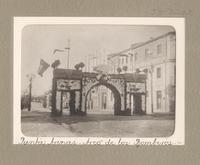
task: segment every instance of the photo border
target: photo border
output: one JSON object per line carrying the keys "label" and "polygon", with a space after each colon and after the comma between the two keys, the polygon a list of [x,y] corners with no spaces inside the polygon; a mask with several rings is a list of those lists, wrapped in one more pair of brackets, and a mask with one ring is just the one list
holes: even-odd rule
{"label": "photo border", "polygon": [[[29,144],[39,144],[40,140],[41,144],[51,144],[52,139],[59,141],[69,142],[64,144],[72,143],[80,145],[87,144],[88,139],[95,142],[99,141],[100,144],[105,145],[113,141],[113,145],[119,145],[119,141],[125,144],[136,145],[185,145],[185,81],[185,18],[172,18],[140,17],[99,17],[14,17],[14,47],[13,52],[14,58],[13,63],[13,144],[23,144],[22,139]],[[93,25],[91,24],[99,25],[97,24],[112,25],[166,25],[174,27],[176,34],[176,100],[175,123],[175,130],[173,135],[169,137],[165,137],[137,138],[106,138],[84,137],[28,137],[23,135],[21,131],[21,112],[20,107],[21,85],[21,45],[22,31],[25,26],[34,24],[63,25],[72,24],[77,25],[82,24]],[[138,138],[139,140],[142,143],[138,143]]]}

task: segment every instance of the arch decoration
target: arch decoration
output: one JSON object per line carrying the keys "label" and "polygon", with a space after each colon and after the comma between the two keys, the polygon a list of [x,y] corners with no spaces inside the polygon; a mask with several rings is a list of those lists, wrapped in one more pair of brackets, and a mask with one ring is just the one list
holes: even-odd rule
{"label": "arch decoration", "polygon": [[[68,92],[69,98],[68,97],[70,113],[72,115],[87,115],[87,109],[86,104],[87,100],[87,96],[90,90],[96,86],[102,85],[107,87],[113,92],[116,104],[114,106],[114,115],[131,115],[130,102],[129,97],[131,93],[146,93],[145,85],[146,79],[145,75],[131,74],[125,73],[127,74],[107,74],[107,75],[95,73],[83,72],[79,70],[61,69],[55,69],[53,74],[52,93],[52,116],[62,115],[64,100],[63,102],[64,93]],[[139,89],[136,91],[132,88],[135,84]]]}

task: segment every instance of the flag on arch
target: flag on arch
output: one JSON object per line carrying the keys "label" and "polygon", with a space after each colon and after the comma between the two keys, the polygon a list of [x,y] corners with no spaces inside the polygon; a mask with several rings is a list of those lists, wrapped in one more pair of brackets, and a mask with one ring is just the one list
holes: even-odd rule
{"label": "flag on arch", "polygon": [[42,77],[43,77],[43,73],[47,70],[50,65],[42,59],[40,59],[40,64],[38,70],[38,74]]}

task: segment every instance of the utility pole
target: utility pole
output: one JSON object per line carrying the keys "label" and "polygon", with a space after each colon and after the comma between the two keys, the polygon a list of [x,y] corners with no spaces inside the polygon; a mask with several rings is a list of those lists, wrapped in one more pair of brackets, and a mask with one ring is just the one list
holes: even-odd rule
{"label": "utility pole", "polygon": [[88,58],[89,56],[88,63],[88,72],[90,72],[91,62],[90,63],[91,58],[91,54],[89,54]]}
{"label": "utility pole", "polygon": [[31,105],[32,95],[32,77],[30,77],[29,82],[30,80],[29,85],[29,100],[28,111],[32,110],[31,109]]}
{"label": "utility pole", "polygon": [[34,74],[31,74],[26,76],[29,78],[29,96],[28,107],[28,111],[31,111],[31,107],[32,93],[32,81],[35,76]]}
{"label": "utility pole", "polygon": [[66,48],[68,53],[67,64],[67,69],[69,69],[69,62],[70,50],[70,39],[68,39],[68,47]]}
{"label": "utility pole", "polygon": [[84,68],[85,72],[87,72],[88,66],[88,62],[87,55],[85,55],[85,67]]}

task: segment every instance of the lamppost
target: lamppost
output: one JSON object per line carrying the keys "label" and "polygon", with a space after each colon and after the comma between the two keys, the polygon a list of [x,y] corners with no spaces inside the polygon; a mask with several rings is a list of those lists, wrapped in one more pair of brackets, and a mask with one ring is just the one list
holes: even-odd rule
{"label": "lamppost", "polygon": [[32,95],[32,81],[35,77],[35,75],[33,74],[28,74],[27,77],[29,80],[29,99],[28,103],[29,101],[28,106],[28,111],[32,110],[31,109],[31,105]]}
{"label": "lamppost", "polygon": [[68,38],[68,47],[64,48],[67,50],[68,54],[67,65],[67,69],[69,69],[69,62],[70,50],[70,40]]}

